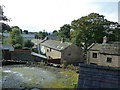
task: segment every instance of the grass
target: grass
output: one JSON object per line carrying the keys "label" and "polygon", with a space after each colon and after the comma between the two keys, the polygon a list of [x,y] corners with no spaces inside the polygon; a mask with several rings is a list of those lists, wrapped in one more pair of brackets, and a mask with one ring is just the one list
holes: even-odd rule
{"label": "grass", "polygon": [[53,82],[46,86],[48,86],[48,88],[75,88],[77,84],[78,80],[78,75],[75,71],[67,69],[63,69],[60,71],[61,77],[59,77]]}
{"label": "grass", "polygon": [[[14,71],[19,72],[28,77],[32,77],[32,79],[33,80],[24,82],[25,87],[30,88],[75,88],[78,81],[78,73],[75,72],[75,70],[67,69],[59,68],[51,67],[47,67],[47,68],[46,70],[50,72],[53,77],[56,77],[51,81],[50,82],[44,81],[39,81],[37,77],[36,79],[36,75],[35,77],[33,73],[32,75],[32,73],[30,69],[24,68],[15,68],[7,69],[5,70],[10,70]],[[40,84],[36,85],[36,82],[43,82],[46,84],[38,85]],[[39,68],[38,66],[37,68]],[[33,72],[34,73],[34,70]]]}

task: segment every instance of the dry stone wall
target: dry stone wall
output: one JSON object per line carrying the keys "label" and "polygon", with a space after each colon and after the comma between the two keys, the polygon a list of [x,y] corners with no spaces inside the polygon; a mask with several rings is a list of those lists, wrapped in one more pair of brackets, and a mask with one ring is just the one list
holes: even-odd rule
{"label": "dry stone wall", "polygon": [[80,88],[120,88],[120,68],[116,68],[104,66],[92,65],[88,64],[90,65],[86,64],[82,64],[78,65],[80,66],[79,74],[79,78],[77,87]]}

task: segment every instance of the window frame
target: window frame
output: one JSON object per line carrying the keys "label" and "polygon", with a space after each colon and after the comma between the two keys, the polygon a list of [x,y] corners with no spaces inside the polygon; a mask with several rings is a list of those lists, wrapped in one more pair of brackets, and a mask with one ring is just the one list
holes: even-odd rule
{"label": "window frame", "polygon": [[97,58],[98,54],[94,52],[92,54],[92,58]]}
{"label": "window frame", "polygon": [[113,62],[112,61],[112,58],[111,57],[107,57],[107,58],[106,62],[109,63]]}

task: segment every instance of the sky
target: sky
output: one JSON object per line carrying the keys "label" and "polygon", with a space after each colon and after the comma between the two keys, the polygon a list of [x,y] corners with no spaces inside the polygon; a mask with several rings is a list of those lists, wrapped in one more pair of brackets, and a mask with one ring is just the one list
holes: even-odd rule
{"label": "sky", "polygon": [[111,21],[118,22],[118,1],[120,0],[0,0],[0,5],[4,5],[6,7],[2,10],[4,10],[4,15],[5,15],[10,18],[13,21],[7,22],[10,26],[18,26],[23,30],[27,30],[30,32],[37,32],[45,30],[45,31],[50,32],[54,31],[55,30],[59,30],[61,26],[62,26],[65,24],[70,24],[71,22],[72,21],[80,18],[94,12],[94,13],[98,13],[105,16],[105,18]]}

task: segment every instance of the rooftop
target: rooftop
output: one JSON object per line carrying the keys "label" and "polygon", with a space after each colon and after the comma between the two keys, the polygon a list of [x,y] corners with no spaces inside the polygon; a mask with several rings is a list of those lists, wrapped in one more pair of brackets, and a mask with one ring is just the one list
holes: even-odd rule
{"label": "rooftop", "polygon": [[8,50],[13,51],[14,50],[14,46],[13,48],[12,44],[0,44],[0,48],[3,49],[10,49]]}
{"label": "rooftop", "polygon": [[88,50],[96,50],[101,52],[99,53],[110,54],[116,54],[120,55],[120,42],[109,42],[111,43],[102,44],[94,43],[90,46],[89,46]]}
{"label": "rooftop", "polygon": [[71,45],[73,43],[65,42],[61,43],[61,41],[49,40],[47,40],[42,43],[40,44],[42,45],[53,49],[61,51],[62,50],[63,50]]}

